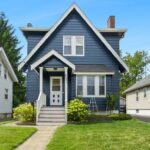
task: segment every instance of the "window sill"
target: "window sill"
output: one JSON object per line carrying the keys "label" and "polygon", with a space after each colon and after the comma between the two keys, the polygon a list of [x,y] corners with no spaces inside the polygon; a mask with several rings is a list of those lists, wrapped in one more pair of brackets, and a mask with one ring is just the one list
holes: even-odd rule
{"label": "window sill", "polygon": [[63,56],[68,56],[73,57],[71,56],[76,57],[77,57],[80,56],[78,57],[84,56],[86,55],[67,55],[63,54]]}
{"label": "window sill", "polygon": [[92,95],[94,96],[82,96],[78,95],[77,97],[86,98],[106,98],[106,95],[96,96]]}

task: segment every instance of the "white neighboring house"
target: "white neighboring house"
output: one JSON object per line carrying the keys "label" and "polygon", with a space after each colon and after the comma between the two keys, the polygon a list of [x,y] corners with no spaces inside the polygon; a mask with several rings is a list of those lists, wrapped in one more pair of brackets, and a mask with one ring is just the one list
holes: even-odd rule
{"label": "white neighboring house", "polygon": [[16,74],[15,74],[11,65],[7,57],[3,48],[1,46],[0,49],[0,118],[9,117],[11,117],[12,109],[13,90],[13,82],[18,82],[18,80]]}
{"label": "white neighboring house", "polygon": [[148,76],[139,81],[133,85],[124,92],[126,95],[126,106],[127,112],[128,114],[137,115],[146,116],[150,116],[150,75],[148,75]]}

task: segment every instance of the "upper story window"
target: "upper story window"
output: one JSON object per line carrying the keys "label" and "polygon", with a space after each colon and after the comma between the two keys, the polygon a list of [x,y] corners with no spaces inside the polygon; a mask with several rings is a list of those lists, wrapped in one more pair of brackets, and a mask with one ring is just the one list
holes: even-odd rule
{"label": "upper story window", "polygon": [[75,36],[65,35],[67,36],[63,36],[63,55],[66,56],[84,56],[84,36]]}
{"label": "upper story window", "polygon": [[8,100],[8,89],[5,89],[5,96],[4,94],[6,100],[7,98]]}
{"label": "upper story window", "polygon": [[96,75],[98,76],[92,75],[86,75],[88,76],[82,75],[78,75],[77,78],[77,90],[76,88],[77,92],[77,96],[90,97],[105,97],[106,95],[106,76],[104,75]]}
{"label": "upper story window", "polygon": [[136,101],[140,100],[139,99],[138,95],[138,91],[136,91]]}
{"label": "upper story window", "polygon": [[146,97],[147,93],[147,88],[144,88],[144,97]]}
{"label": "upper story window", "polygon": [[7,71],[8,70],[4,69],[4,79],[7,79]]}

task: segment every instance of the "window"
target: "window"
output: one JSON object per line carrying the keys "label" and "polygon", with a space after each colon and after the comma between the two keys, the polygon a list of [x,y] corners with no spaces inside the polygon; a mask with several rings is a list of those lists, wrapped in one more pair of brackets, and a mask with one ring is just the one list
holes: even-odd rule
{"label": "window", "polygon": [[5,68],[4,73],[4,78],[7,79],[7,70]]}
{"label": "window", "polygon": [[65,35],[67,36],[63,36],[63,55],[66,56],[83,56],[84,54],[84,36],[73,36]]}
{"label": "window", "polygon": [[8,99],[8,89],[5,89],[5,96],[4,94],[5,99]]}
{"label": "window", "polygon": [[60,91],[60,79],[52,79],[52,83],[53,81],[52,86],[52,91]]}
{"label": "window", "polygon": [[82,96],[83,94],[83,77],[81,76],[80,75],[77,79],[77,94],[78,96]]}
{"label": "window", "polygon": [[136,93],[136,101],[138,101],[138,90]]}
{"label": "window", "polygon": [[144,88],[144,97],[146,97],[147,88]]}
{"label": "window", "polygon": [[136,109],[136,113],[139,113],[139,109]]}
{"label": "window", "polygon": [[105,93],[105,78],[104,80],[105,76],[100,76],[99,79],[99,95],[104,95]]}
{"label": "window", "polygon": [[77,87],[76,92],[77,90],[77,96],[90,97],[105,97],[106,95],[106,76],[104,75],[96,75],[98,76],[92,75],[78,75],[77,78]]}
{"label": "window", "polygon": [[2,76],[2,64],[0,64],[0,76]]}
{"label": "window", "polygon": [[95,95],[95,80],[94,76],[87,76],[87,95]]}

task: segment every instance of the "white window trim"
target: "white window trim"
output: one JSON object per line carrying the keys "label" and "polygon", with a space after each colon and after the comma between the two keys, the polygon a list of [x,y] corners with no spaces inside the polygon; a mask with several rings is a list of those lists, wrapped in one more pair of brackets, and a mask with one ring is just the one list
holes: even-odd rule
{"label": "white window trim", "polygon": [[[81,35],[63,35],[63,56],[77,56],[75,57],[80,56],[78,57],[82,56],[85,56],[85,37]],[[72,36],[70,37],[75,38],[77,36],[83,37],[83,54],[77,55],[76,52],[76,48],[75,50],[76,43],[71,41],[71,54],[65,54],[64,51],[64,45],[65,47],[64,42],[64,37],[66,36]],[[73,41],[75,41],[74,39]]]}
{"label": "white window trim", "polygon": [[102,75],[104,76],[104,86],[105,90],[104,91],[104,95],[99,95],[99,83],[98,85],[99,81],[99,76],[101,75],[95,75],[94,79],[95,83],[95,95],[87,95],[87,75],[79,75],[83,77],[83,95],[78,95],[77,92],[77,80],[78,76],[76,76],[76,97],[91,98],[91,97],[100,98],[106,98],[106,88],[107,90],[106,81],[106,75]]}

